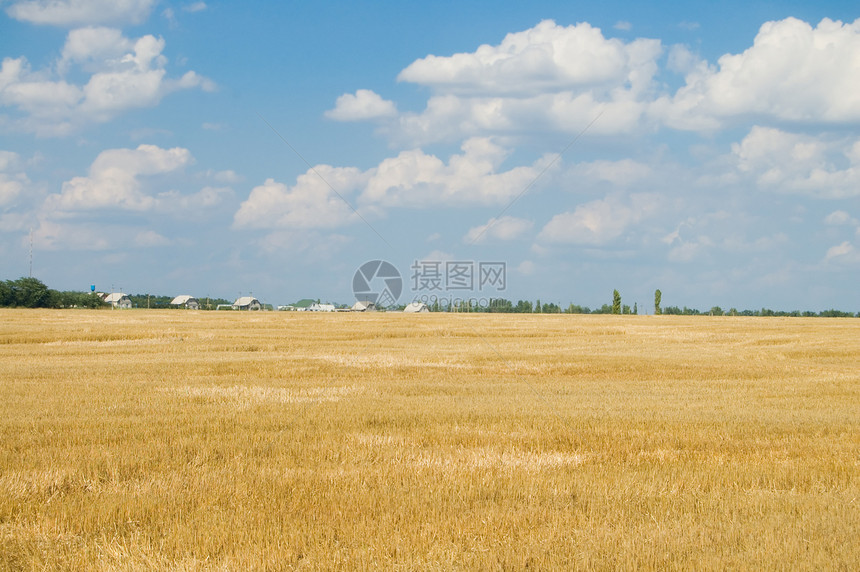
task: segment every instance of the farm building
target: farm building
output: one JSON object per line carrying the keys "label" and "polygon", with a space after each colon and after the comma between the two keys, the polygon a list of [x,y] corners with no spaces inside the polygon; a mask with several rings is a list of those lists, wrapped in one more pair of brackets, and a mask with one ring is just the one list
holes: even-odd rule
{"label": "farm building", "polygon": [[376,311],[377,309],[374,303],[369,301],[358,301],[352,306],[351,310],[359,312]]}
{"label": "farm building", "polygon": [[312,305],[316,303],[316,301],[312,299],[301,299],[293,304],[289,305],[298,311],[307,311]]}
{"label": "farm building", "polygon": [[331,304],[325,304],[315,303],[307,308],[308,311],[323,312],[335,312],[335,306]]}
{"label": "farm building", "polygon": [[121,293],[101,294],[101,296],[105,303],[111,304],[114,308],[129,309],[132,307],[132,303],[128,295]]}
{"label": "farm building", "polygon": [[170,303],[170,305],[187,309],[195,310],[199,310],[199,300],[189,295],[179,295],[174,298]]}
{"label": "farm building", "polygon": [[253,311],[262,309],[262,304],[255,298],[249,296],[245,296],[239,298],[234,302],[232,306],[234,310],[253,310]]}
{"label": "farm building", "polygon": [[429,312],[429,307],[423,302],[417,302],[417,301],[409,304],[402,310],[406,313],[420,313]]}

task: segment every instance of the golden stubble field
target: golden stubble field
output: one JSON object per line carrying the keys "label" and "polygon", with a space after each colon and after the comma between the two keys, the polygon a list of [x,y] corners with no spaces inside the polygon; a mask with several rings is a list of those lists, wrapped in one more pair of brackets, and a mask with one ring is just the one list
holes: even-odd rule
{"label": "golden stubble field", "polygon": [[326,314],[153,311],[4,311],[0,311],[0,569],[16,570],[551,569],[859,569],[860,556],[860,320],[643,316]]}

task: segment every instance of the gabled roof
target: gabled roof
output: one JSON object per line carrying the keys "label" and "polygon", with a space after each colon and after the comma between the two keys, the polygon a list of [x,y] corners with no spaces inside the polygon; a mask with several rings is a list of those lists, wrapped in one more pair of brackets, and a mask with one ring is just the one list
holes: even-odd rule
{"label": "gabled roof", "polygon": [[260,304],[259,300],[253,297],[247,296],[238,298],[233,305],[241,307],[242,306],[249,306],[255,303]]}
{"label": "gabled roof", "polygon": [[429,312],[429,309],[426,303],[422,302],[412,302],[405,307],[403,311],[407,313],[425,312]]}
{"label": "gabled roof", "polygon": [[121,293],[112,293],[108,294],[104,297],[104,301],[108,303],[116,303],[120,301],[128,295]]}
{"label": "gabled roof", "polygon": [[196,298],[192,296],[188,295],[179,295],[174,298],[170,303],[172,305],[181,305],[186,304],[190,300],[196,300]]}
{"label": "gabled roof", "polygon": [[354,311],[371,311],[376,309],[374,302],[364,301],[358,301],[350,308]]}

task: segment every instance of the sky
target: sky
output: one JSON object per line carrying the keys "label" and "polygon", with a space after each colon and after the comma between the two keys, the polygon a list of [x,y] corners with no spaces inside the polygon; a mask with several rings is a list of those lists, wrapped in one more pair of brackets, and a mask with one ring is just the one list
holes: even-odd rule
{"label": "sky", "polygon": [[[253,2],[126,0],[6,0],[0,11],[0,280],[33,275],[53,288],[232,298],[249,294],[275,306],[309,298],[351,305],[357,268],[374,259],[389,262],[402,276],[400,303],[429,298],[522,299],[597,307],[611,302],[613,290],[642,313],[653,312],[654,291],[660,288],[664,307],[860,311],[860,6],[856,2],[683,2]],[[371,290],[388,283],[370,275]]]}

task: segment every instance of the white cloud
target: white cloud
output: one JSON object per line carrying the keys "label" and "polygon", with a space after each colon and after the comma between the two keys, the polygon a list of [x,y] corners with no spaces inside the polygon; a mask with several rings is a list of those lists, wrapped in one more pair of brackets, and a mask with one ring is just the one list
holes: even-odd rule
{"label": "white cloud", "polygon": [[639,40],[626,44],[619,39],[606,39],[599,29],[585,23],[564,27],[546,19],[530,30],[508,34],[498,46],[482,45],[473,53],[460,53],[449,57],[431,56],[415,61],[401,72],[397,79],[448,91],[474,93],[532,93],[561,90],[586,86],[620,85],[626,82],[637,89],[648,83],[656,69],[655,58],[661,53],[660,42],[655,40]]}
{"label": "white cloud", "polygon": [[21,195],[24,189],[30,182],[27,176],[22,169],[23,167],[21,158],[17,153],[8,151],[0,151],[0,208],[10,204]]}
{"label": "white cloud", "polygon": [[528,276],[533,275],[536,269],[536,266],[533,261],[525,260],[516,267],[517,272],[523,275]]}
{"label": "white cloud", "polygon": [[542,160],[530,167],[518,167],[499,172],[499,168],[509,152],[486,138],[471,138],[461,145],[463,153],[451,156],[447,164],[434,155],[429,155],[418,149],[402,152],[395,157],[386,159],[375,169],[361,197],[362,202],[391,206],[418,206],[429,207],[468,203],[497,204],[513,198],[524,190],[539,174]]}
{"label": "white cloud", "polygon": [[196,193],[185,195],[175,191],[170,191],[159,193],[155,196],[155,205],[158,209],[175,214],[179,214],[186,220],[199,214],[201,210],[214,208],[223,203],[225,199],[232,197],[234,193],[230,187],[215,187],[207,186]]}
{"label": "white cloud", "polygon": [[237,183],[242,181],[244,178],[232,170],[217,171],[209,170],[204,174],[219,183]]}
{"label": "white cloud", "polygon": [[205,2],[199,1],[191,4],[187,5],[182,8],[184,12],[185,11],[190,13],[194,13],[206,10],[207,6]]}
{"label": "white cloud", "polygon": [[628,21],[623,21],[623,20],[615,23],[613,27],[618,30],[623,31],[628,31],[632,30],[632,24]]}
{"label": "white cloud", "polygon": [[[342,168],[320,165],[298,177],[296,184],[291,187],[270,178],[252,190],[247,200],[243,202],[234,217],[234,227],[239,228],[275,229],[284,228],[333,228],[358,220],[357,216],[343,198],[365,184],[369,174],[354,168]],[[338,190],[339,196],[329,185]]]}
{"label": "white cloud", "polygon": [[503,216],[498,218],[491,218],[486,224],[477,226],[470,229],[464,237],[463,241],[469,244],[481,243],[491,240],[496,240],[507,241],[516,239],[532,228],[533,222],[529,220],[508,216]]}
{"label": "white cloud", "polygon": [[23,182],[4,173],[0,173],[0,207],[12,203],[21,193],[24,187]]}
{"label": "white cloud", "polygon": [[412,63],[399,74],[398,80],[433,87],[434,93],[422,113],[402,113],[396,126],[390,127],[392,136],[414,142],[429,142],[497,132],[544,130],[578,132],[602,113],[592,129],[595,133],[629,132],[640,124],[655,86],[654,77],[662,47],[658,40],[640,39],[629,42],[604,37],[600,30],[585,23],[564,27],[547,20],[528,30],[507,35],[499,45],[482,45],[475,52],[441,56],[431,55]]}
{"label": "white cloud", "polygon": [[292,187],[271,179],[253,189],[234,217],[234,225],[238,228],[332,228],[360,219],[343,199],[358,194],[355,203],[362,213],[374,216],[382,213],[384,209],[401,207],[442,208],[467,204],[499,204],[515,197],[534,181],[547,159],[541,159],[530,167],[516,167],[507,171],[497,170],[508,152],[488,139],[476,139],[467,140],[462,147],[463,153],[451,156],[447,164],[437,157],[416,149],[385,159],[376,167],[364,171],[350,167],[317,166],[300,176]]}
{"label": "white cloud", "polygon": [[538,239],[546,242],[594,245],[603,245],[623,235],[633,225],[652,215],[657,209],[657,196],[650,194],[633,194],[626,200],[613,196],[579,205],[573,212],[567,212],[556,215],[547,223],[540,233]]}
{"label": "white cloud", "polygon": [[628,187],[649,177],[652,173],[652,168],[646,164],[630,159],[623,159],[618,161],[600,160],[580,163],[571,169],[571,174],[578,178],[599,182],[606,182],[616,187]]}
{"label": "white cloud", "polygon": [[834,261],[851,264],[860,262],[860,252],[849,241],[845,241],[840,244],[832,247],[828,249],[825,255],[825,261]]}
{"label": "white cloud", "polygon": [[[588,127],[590,134],[618,134],[642,132],[662,126],[684,130],[717,130],[751,117],[769,121],[811,123],[860,122],[860,58],[860,19],[850,25],[825,19],[815,27],[794,18],[763,24],[751,47],[739,54],[724,54],[715,65],[699,58],[686,46],[677,45],[670,48],[666,69],[685,76],[685,85],[672,94],[655,80],[664,48],[659,40],[639,38],[632,41],[605,37],[601,30],[585,23],[565,27],[548,20],[526,30],[506,35],[499,44],[479,46],[476,50],[446,56],[430,55],[414,61],[400,72],[397,80],[427,86],[433,90],[422,112],[397,113],[395,104],[365,90],[342,96],[327,116],[345,120],[393,118],[383,125],[382,132],[401,145],[415,145],[487,135],[549,131],[577,133]],[[694,29],[698,24],[686,24],[686,29]]]}
{"label": "white cloud", "polygon": [[15,2],[5,10],[11,18],[33,23],[69,27],[73,26],[97,24],[118,24],[122,23],[139,24],[148,17],[157,0],[30,0]]}
{"label": "white cloud", "polygon": [[163,18],[167,20],[171,29],[177,28],[179,24],[176,18],[175,11],[170,7],[168,7],[163,10],[161,14]]}
{"label": "white cloud", "polygon": [[[165,95],[178,90],[196,88],[212,90],[216,87],[213,82],[190,70],[178,79],[166,78],[167,58],[162,54],[165,44],[163,39],[148,34],[134,41],[124,37],[118,30],[101,27],[71,30],[54,73],[49,70],[32,71],[25,58],[5,58],[0,69],[0,105],[17,108],[25,117],[19,121],[19,128],[42,135],[63,135],[88,122],[104,122],[129,109],[155,106]],[[80,85],[66,81],[65,76],[75,65],[90,75],[87,83]]]}
{"label": "white cloud", "polygon": [[860,225],[860,221],[853,217],[845,211],[837,210],[826,216],[824,220],[825,224],[833,226],[838,226],[845,225],[856,226]]}
{"label": "white cloud", "polygon": [[712,245],[711,241],[705,237],[700,237],[699,241],[685,242],[679,244],[671,249],[667,257],[671,262],[691,262],[700,256],[704,247],[708,247]]}
{"label": "white cloud", "polygon": [[141,247],[153,247],[169,245],[171,241],[162,235],[152,230],[138,232],[134,239],[134,245]]}
{"label": "white cloud", "polygon": [[65,71],[72,63],[80,65],[86,70],[93,72],[109,67],[117,68],[121,66],[123,56],[134,49],[134,43],[122,35],[121,30],[105,27],[88,27],[71,30],[68,34],[58,66],[61,71]]}
{"label": "white cloud", "polygon": [[45,207],[48,212],[65,211],[80,211],[109,208],[136,211],[152,210],[159,205],[158,197],[146,193],[142,187],[141,177],[167,173],[180,169],[192,161],[190,151],[182,148],[163,149],[153,145],[141,145],[135,149],[114,149],[103,151],[92,164],[87,177],[76,177],[64,183],[60,193],[49,195],[45,202]]}
{"label": "white cloud", "polygon": [[160,247],[174,244],[171,240],[155,230],[135,225],[120,225],[95,221],[85,224],[41,218],[33,232],[34,247],[40,250],[61,251],[113,251],[120,254],[129,249]]}
{"label": "white cloud", "polygon": [[695,65],[686,78],[686,84],[672,97],[662,97],[651,110],[670,126],[681,129],[712,129],[720,127],[727,119],[751,116],[764,117],[784,121],[841,123],[860,121],[860,25],[860,20],[848,24],[824,18],[815,29],[808,23],[792,18],[768,23],[761,26],[752,46],[740,54],[727,54],[719,58],[717,66]]}
{"label": "white cloud", "polygon": [[20,168],[22,162],[18,153],[0,150],[0,172],[5,172]]}
{"label": "white cloud", "polygon": [[358,89],[355,94],[344,94],[337,98],[335,108],[325,112],[325,116],[340,121],[356,121],[395,116],[397,112],[395,104],[389,100],[385,100],[373,91],[364,89]]}
{"label": "white cloud", "polygon": [[454,261],[455,259],[454,254],[447,252],[439,250],[434,250],[417,260],[419,262],[439,262]]}
{"label": "white cloud", "polygon": [[821,137],[790,133],[774,128],[755,126],[741,142],[732,145],[732,154],[738,169],[744,175],[753,177],[759,188],[776,192],[794,193],[823,198],[846,198],[860,195],[860,161],[856,151],[859,141],[831,140]]}
{"label": "white cloud", "polygon": [[687,46],[680,44],[676,44],[669,49],[667,61],[667,69],[672,72],[685,75],[693,72],[700,68],[700,71],[707,71],[707,63],[703,61],[691,51]]}

